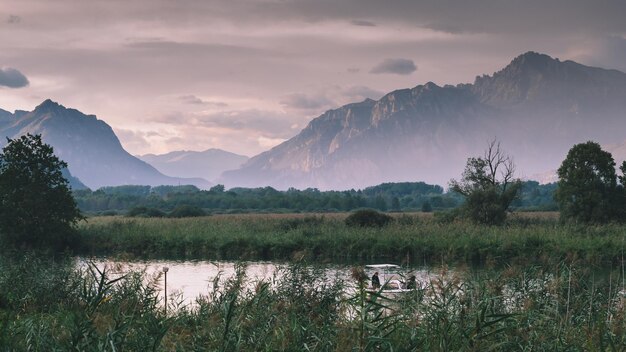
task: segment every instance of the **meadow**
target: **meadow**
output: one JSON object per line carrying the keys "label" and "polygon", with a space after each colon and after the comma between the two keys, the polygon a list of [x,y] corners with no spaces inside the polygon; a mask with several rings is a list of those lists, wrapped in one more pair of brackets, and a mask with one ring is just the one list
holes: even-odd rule
{"label": "meadow", "polygon": [[361,263],[375,261],[390,261],[409,265],[454,264],[482,265],[541,264],[560,262],[579,263],[608,267],[621,264],[626,243],[626,226],[618,224],[582,225],[559,223],[557,213],[523,213],[511,215],[505,226],[482,226],[427,213],[393,214],[395,220],[383,227],[355,227],[344,224],[345,213],[326,214],[262,214],[218,215],[184,219],[161,218],[91,217],[79,225],[79,253],[86,255],[117,256],[144,258],[251,260],[288,260],[299,257],[315,262]]}
{"label": "meadow", "polygon": [[[5,251],[0,256],[0,350],[13,351],[348,351],[540,351],[581,350],[617,351],[626,349],[626,280],[623,256],[625,226],[616,224],[589,226],[560,223],[555,213],[514,214],[503,227],[480,226],[434,214],[393,214],[395,220],[383,227],[353,227],[345,225],[346,214],[223,215],[183,219],[163,218],[93,217],[79,224],[78,253],[127,258],[158,258],[261,259],[286,260],[275,278],[256,281],[245,276],[243,264],[232,278],[211,281],[211,289],[189,306],[177,295],[168,296],[167,311],[162,298],[162,276],[136,271],[120,275],[94,265],[78,265],[73,257]],[[365,290],[369,281],[360,264],[383,261],[430,266],[435,274],[411,292],[393,297]],[[352,276],[348,282],[324,277],[318,262],[353,262]]]}

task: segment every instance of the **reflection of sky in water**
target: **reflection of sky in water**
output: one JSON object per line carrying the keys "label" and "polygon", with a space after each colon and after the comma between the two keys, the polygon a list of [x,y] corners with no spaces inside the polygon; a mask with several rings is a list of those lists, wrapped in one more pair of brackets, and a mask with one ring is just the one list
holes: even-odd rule
{"label": "reflection of sky in water", "polygon": [[[228,279],[235,275],[236,266],[234,262],[212,261],[176,261],[156,260],[141,262],[131,262],[100,259],[91,260],[101,269],[106,266],[113,275],[120,274],[130,271],[138,271],[145,270],[148,279],[157,277],[161,274],[157,282],[157,286],[163,296],[164,280],[162,273],[163,267],[168,267],[167,284],[168,302],[173,297],[179,296],[183,304],[193,304],[198,296],[209,294],[213,289],[213,281],[219,277],[218,283],[219,287]],[[281,268],[286,268],[289,263],[261,262],[246,262],[246,280],[247,288],[251,289],[261,280],[272,282],[281,276]],[[327,280],[343,280],[348,288],[356,286],[351,276],[351,266],[343,265],[321,265]],[[411,274],[415,274],[419,283],[428,283],[433,276],[431,272],[421,269],[413,269],[404,274],[407,278]],[[365,270],[369,278],[373,274],[373,270]],[[84,265],[85,261],[81,260],[79,265]]]}

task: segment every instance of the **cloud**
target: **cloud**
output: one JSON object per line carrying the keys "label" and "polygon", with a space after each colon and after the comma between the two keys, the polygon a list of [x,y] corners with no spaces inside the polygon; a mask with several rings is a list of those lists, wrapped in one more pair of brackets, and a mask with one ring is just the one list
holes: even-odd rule
{"label": "cloud", "polygon": [[485,30],[479,27],[470,29],[463,27],[453,23],[432,23],[421,26],[424,28],[433,29],[431,30],[452,34],[473,33],[482,32]]}
{"label": "cloud", "polygon": [[346,88],[341,93],[346,97],[352,100],[362,100],[367,98],[371,99],[376,100],[380,99],[385,93],[365,86],[351,86]]}
{"label": "cloud", "polygon": [[133,150],[140,150],[149,149],[150,145],[146,137],[150,137],[153,133],[149,132],[133,131],[133,130],[114,128],[114,131],[116,135],[120,140],[124,147]]}
{"label": "cloud", "polygon": [[588,65],[600,67],[608,69],[616,69],[626,73],[626,38],[619,36],[611,35],[599,38],[595,38],[591,41],[581,43],[577,46],[573,48],[568,56],[569,59]]}
{"label": "cloud", "polygon": [[389,58],[384,60],[370,70],[370,73],[377,74],[387,74],[408,75],[412,73],[418,69],[415,64],[411,59],[395,58]]}
{"label": "cloud", "polygon": [[205,128],[234,131],[258,133],[262,134],[270,138],[287,138],[293,136],[294,132],[293,125],[301,122],[298,118],[279,112],[254,109],[244,109],[209,113],[184,114],[180,112],[176,112],[165,114],[158,118],[149,120],[152,122],[156,122],[170,125],[174,127],[193,127],[198,134],[198,128]]}
{"label": "cloud", "polygon": [[20,17],[16,15],[9,15],[9,16],[6,21],[7,23],[12,24],[17,24],[21,22],[21,17]]}
{"label": "cloud", "polygon": [[16,69],[8,67],[3,67],[5,68],[0,68],[0,86],[3,86],[11,88],[20,88],[25,87],[29,85],[29,81],[21,72]]}
{"label": "cloud", "polygon": [[227,103],[221,102],[206,101],[194,95],[184,95],[179,97],[179,100],[186,104],[197,105],[209,106],[216,107],[227,107],[228,105]]}
{"label": "cloud", "polygon": [[258,143],[261,147],[269,149],[285,141],[287,139],[277,138],[270,138],[262,136],[259,136],[257,139]]}
{"label": "cloud", "polygon": [[325,96],[321,95],[310,96],[302,93],[294,93],[285,96],[280,100],[280,104],[287,108],[302,110],[317,110],[330,107],[336,104]]}
{"label": "cloud", "polygon": [[369,21],[363,20],[352,20],[350,23],[353,25],[358,26],[371,27],[375,27],[378,26],[374,23]]}

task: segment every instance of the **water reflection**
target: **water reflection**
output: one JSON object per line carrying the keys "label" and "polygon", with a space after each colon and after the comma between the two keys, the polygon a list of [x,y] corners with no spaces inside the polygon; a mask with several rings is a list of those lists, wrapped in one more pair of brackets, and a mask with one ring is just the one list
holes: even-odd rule
{"label": "water reflection", "polygon": [[[185,305],[194,305],[197,297],[209,294],[214,290],[214,281],[220,288],[225,281],[235,276],[237,264],[233,262],[219,261],[174,261],[168,260],[132,261],[113,260],[106,258],[88,259],[101,269],[106,268],[113,275],[122,275],[130,271],[145,271],[147,280],[156,279],[157,287],[160,291],[160,296],[163,297],[164,279],[162,271],[164,267],[168,267],[167,284],[168,302],[174,300]],[[287,268],[290,263],[264,262],[241,262],[245,267],[247,288],[252,289],[261,280],[274,284],[283,274],[282,269]],[[355,287],[356,283],[352,276],[353,265],[325,265],[315,264],[316,268],[321,269],[325,278],[329,280],[342,280],[348,290]],[[416,275],[418,284],[426,284],[435,276],[429,269],[414,269],[406,271],[406,274]],[[79,265],[86,265],[87,259],[79,259]],[[365,274],[370,278],[374,270],[366,270]]]}

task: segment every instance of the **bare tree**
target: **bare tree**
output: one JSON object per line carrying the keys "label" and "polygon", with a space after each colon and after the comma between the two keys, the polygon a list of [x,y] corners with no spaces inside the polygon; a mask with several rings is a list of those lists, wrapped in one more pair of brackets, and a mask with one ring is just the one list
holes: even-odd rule
{"label": "bare tree", "polygon": [[464,206],[465,214],[473,220],[480,223],[495,224],[503,222],[506,216],[506,212],[517,195],[521,187],[521,181],[515,178],[515,165],[512,157],[508,155],[501,149],[500,143],[495,139],[490,142],[483,156],[469,158],[460,181],[451,180],[450,185],[451,190],[459,193],[466,197],[466,202]]}

